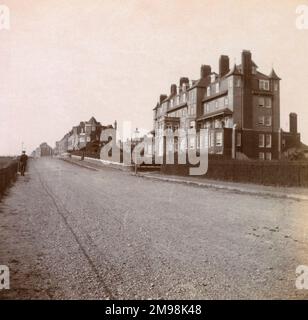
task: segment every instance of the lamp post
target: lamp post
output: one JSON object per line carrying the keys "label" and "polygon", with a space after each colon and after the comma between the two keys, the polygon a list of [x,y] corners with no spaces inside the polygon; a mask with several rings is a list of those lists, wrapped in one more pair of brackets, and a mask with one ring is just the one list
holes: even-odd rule
{"label": "lamp post", "polygon": [[135,150],[137,142],[139,131],[137,127],[135,131],[134,130],[135,138],[134,150],[135,154],[134,158],[135,166],[135,175],[137,175],[137,154]]}

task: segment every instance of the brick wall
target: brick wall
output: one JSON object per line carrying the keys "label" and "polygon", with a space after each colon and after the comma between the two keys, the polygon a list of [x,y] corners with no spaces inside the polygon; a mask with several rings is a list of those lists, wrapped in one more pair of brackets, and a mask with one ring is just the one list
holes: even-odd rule
{"label": "brick wall", "polygon": [[16,180],[17,171],[18,169],[18,165],[17,161],[12,161],[6,166],[2,168],[0,168],[0,196],[10,184],[12,181]]}

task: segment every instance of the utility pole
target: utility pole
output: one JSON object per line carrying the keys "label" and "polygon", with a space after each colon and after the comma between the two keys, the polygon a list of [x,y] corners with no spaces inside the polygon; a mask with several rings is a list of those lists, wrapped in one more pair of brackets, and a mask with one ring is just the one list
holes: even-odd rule
{"label": "utility pole", "polygon": [[135,175],[137,175],[137,153],[135,151],[136,146],[137,142],[137,140],[139,132],[137,127],[134,133],[135,135],[135,142],[134,149],[135,155],[134,159],[135,165]]}

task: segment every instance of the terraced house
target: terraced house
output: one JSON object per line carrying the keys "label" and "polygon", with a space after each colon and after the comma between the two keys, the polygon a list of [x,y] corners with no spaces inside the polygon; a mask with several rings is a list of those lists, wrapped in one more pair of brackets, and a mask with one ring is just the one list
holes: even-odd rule
{"label": "terraced house", "polygon": [[[269,160],[280,159],[286,150],[300,145],[300,136],[297,132],[297,121],[296,114],[290,114],[290,132],[285,132],[280,129],[280,80],[273,68],[269,75],[259,72],[256,64],[252,59],[251,51],[243,50],[240,65],[234,64],[230,69],[228,56],[222,55],[219,60],[219,73],[213,72],[210,65],[201,65],[200,80],[190,81],[187,77],[180,78],[179,86],[172,84],[169,95],[160,95],[159,101],[154,109],[154,131],[155,137],[159,142],[156,147],[156,151],[161,155],[170,147],[160,139],[161,130],[170,129],[175,130],[179,128],[183,129],[196,128],[197,133],[202,129],[208,129],[204,139],[189,137],[185,148],[200,148],[200,146],[208,147],[209,153],[221,155],[228,158]],[[175,151],[182,146],[175,143]]]}

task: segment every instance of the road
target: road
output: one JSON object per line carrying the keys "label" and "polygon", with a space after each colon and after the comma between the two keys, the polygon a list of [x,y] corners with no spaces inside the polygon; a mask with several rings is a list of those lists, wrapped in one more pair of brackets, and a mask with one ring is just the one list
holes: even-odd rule
{"label": "road", "polygon": [[0,264],[8,265],[11,273],[11,290],[0,290],[0,298],[94,299],[161,299],[247,299],[308,298],[308,290],[299,290],[295,288],[296,270],[297,265],[308,265],[308,202],[257,196],[159,181],[153,181],[113,169],[90,170],[60,160],[47,159],[31,160],[29,171],[25,177],[20,177],[0,203]]}

